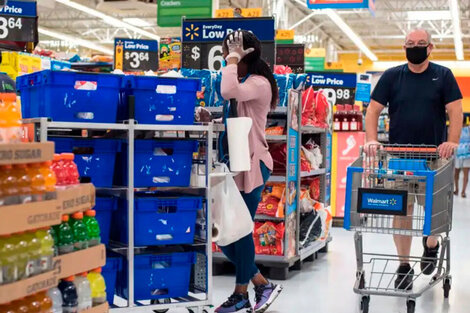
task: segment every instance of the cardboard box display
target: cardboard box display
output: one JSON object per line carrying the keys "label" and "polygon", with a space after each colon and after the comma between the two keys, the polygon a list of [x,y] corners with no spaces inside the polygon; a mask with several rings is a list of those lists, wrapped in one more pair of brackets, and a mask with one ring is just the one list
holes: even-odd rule
{"label": "cardboard box display", "polygon": [[44,142],[42,143],[29,143],[7,144],[0,144],[0,165],[32,163],[42,162],[54,159],[53,158],[54,152],[54,142]]}
{"label": "cardboard box display", "polygon": [[58,277],[54,273],[54,271],[50,271],[36,276],[31,277],[27,279],[4,285],[0,285],[0,304],[2,304],[19,299],[23,298],[41,291],[49,289],[58,285]]}
{"label": "cardboard box display", "polygon": [[61,210],[62,214],[71,214],[75,212],[88,210],[95,206],[95,193],[96,193],[94,185],[90,183],[75,185],[57,189],[57,198],[59,210]]}
{"label": "cardboard box display", "polygon": [[67,188],[56,191],[57,199],[44,201],[32,202],[15,205],[0,206],[0,235],[6,235],[38,228],[60,224],[62,215],[65,214],[72,214],[81,211],[85,211],[94,207],[95,203],[95,188],[91,183],[68,186]]}
{"label": "cardboard box display", "polygon": [[81,311],[80,313],[105,313],[109,312],[109,305],[108,303],[104,303],[98,306],[93,307],[89,309]]}
{"label": "cardboard box display", "polygon": [[96,268],[105,266],[106,260],[106,252],[105,245],[102,244],[97,246],[82,250],[54,257],[53,263],[54,265],[55,273],[59,278],[63,278],[89,271]]}
{"label": "cardboard box display", "polygon": [[45,201],[32,202],[16,205],[0,206],[0,235],[5,235],[53,225],[56,225],[61,223],[62,212],[57,205],[57,200],[49,200]]}

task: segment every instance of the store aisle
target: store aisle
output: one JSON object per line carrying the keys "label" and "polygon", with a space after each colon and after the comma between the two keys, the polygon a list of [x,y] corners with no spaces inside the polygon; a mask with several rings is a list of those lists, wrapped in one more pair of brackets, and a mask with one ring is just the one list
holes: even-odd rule
{"label": "store aisle", "polygon": [[[332,234],[334,238],[331,244],[329,253],[321,255],[319,259],[313,263],[307,263],[301,272],[293,272],[291,278],[283,283],[285,288],[283,293],[270,312],[275,313],[310,312],[336,313],[359,312],[359,296],[353,293],[352,289],[356,267],[353,237],[353,233],[335,227]],[[470,238],[470,199],[454,197],[454,228],[451,234],[452,246],[452,267],[453,284],[449,299],[444,301],[441,285],[437,286],[418,299],[416,313],[463,313],[469,312],[470,302],[470,250],[468,246],[468,238]],[[387,313],[399,313],[406,312],[405,300],[401,299],[381,297],[371,297],[370,312]],[[233,290],[233,277],[220,277],[214,277],[214,302],[218,304],[226,298]],[[388,253],[394,252],[392,238],[387,235],[377,235],[366,239],[365,248]],[[414,240],[413,253],[421,256],[422,250],[419,240]],[[250,297],[255,296],[250,290]]]}

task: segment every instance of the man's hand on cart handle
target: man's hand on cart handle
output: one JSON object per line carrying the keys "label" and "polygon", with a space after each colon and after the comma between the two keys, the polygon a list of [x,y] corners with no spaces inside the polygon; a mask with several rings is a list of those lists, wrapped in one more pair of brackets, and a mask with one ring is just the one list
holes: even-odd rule
{"label": "man's hand on cart handle", "polygon": [[453,156],[459,144],[452,142],[448,141],[443,143],[438,147],[438,151],[441,158],[449,158]]}
{"label": "man's hand on cart handle", "polygon": [[376,140],[370,140],[369,142],[368,140],[364,146],[364,150],[367,156],[370,156],[375,157],[378,149],[382,146],[382,144]]}

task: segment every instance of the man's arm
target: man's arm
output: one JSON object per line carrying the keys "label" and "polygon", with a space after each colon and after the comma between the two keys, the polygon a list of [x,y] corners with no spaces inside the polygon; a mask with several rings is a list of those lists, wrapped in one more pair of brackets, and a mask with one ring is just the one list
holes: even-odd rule
{"label": "man's arm", "polygon": [[462,103],[461,99],[448,103],[446,106],[447,113],[449,117],[449,123],[450,121],[448,136],[448,141],[440,145],[438,149],[441,157],[445,158],[449,158],[453,155],[459,144],[460,137],[461,133],[463,116]]}
{"label": "man's arm", "polygon": [[366,141],[368,142],[373,141],[377,142],[378,138],[377,131],[378,127],[378,123],[379,117],[381,113],[384,108],[384,105],[383,105],[378,102],[374,100],[371,100],[366,112],[365,122],[366,130]]}

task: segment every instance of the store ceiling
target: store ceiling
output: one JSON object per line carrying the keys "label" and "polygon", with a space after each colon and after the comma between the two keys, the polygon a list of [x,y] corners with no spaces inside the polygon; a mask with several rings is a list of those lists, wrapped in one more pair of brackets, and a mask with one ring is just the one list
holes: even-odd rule
{"label": "store ceiling", "polygon": [[[424,0],[420,1],[400,0],[376,0],[376,13],[374,17],[368,10],[342,10],[336,11],[341,18],[362,40],[367,47],[383,61],[403,54],[401,47],[407,30],[418,27],[424,27],[432,33],[436,47],[434,56],[446,59],[455,59],[453,22],[449,17],[449,0]],[[315,47],[334,47],[340,53],[359,52],[357,45],[337,25],[330,17],[322,12],[313,13],[305,6],[306,0],[220,0],[219,4],[220,8],[231,7],[263,7],[264,15],[274,12],[283,17],[278,20],[278,28],[290,28],[307,16],[312,15],[295,28],[297,39]],[[141,37],[142,35],[130,30],[107,23],[101,19],[63,4],[58,0],[39,0],[39,24],[41,28],[88,40],[104,46],[111,47],[114,37]],[[181,32],[176,28],[161,28],[156,26],[156,16],[157,8],[155,0],[74,0],[78,3],[133,25],[137,25],[142,29],[160,36],[177,36]],[[462,37],[465,51],[470,51],[470,0],[459,0]],[[40,39],[50,39],[50,37],[42,35]],[[470,52],[466,52],[466,59],[470,59]],[[424,15],[428,20],[422,20]],[[284,5],[275,5],[279,2]]]}

